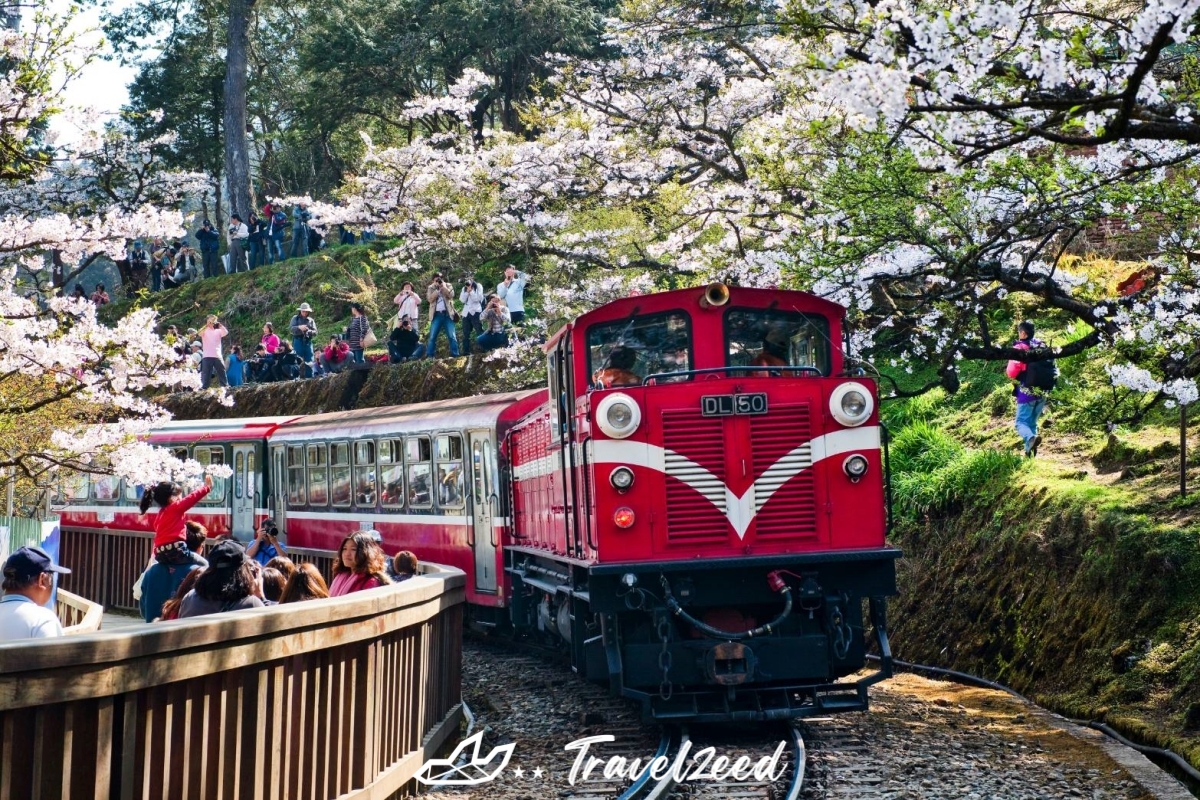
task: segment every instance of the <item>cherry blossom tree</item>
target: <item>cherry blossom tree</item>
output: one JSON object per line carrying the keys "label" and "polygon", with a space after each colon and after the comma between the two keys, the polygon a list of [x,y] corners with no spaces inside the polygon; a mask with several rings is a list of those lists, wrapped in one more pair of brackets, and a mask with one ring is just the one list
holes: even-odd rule
{"label": "cherry blossom tree", "polygon": [[16,474],[23,489],[43,492],[69,471],[115,471],[140,482],[199,475],[199,464],[187,464],[144,444],[146,432],[169,417],[149,396],[168,387],[198,387],[198,375],[180,364],[174,351],[155,333],[156,311],[146,308],[135,310],[114,324],[102,323],[92,302],[31,293],[23,279],[45,273],[52,252],[65,264],[77,264],[102,253],[118,258],[129,238],[183,233],[181,213],[151,204],[176,200],[179,184],[159,185],[147,161],[114,130],[85,140],[79,152],[58,154],[45,134],[47,121],[60,101],[62,75],[75,76],[79,65],[95,55],[60,35],[67,24],[39,8],[23,31],[2,33],[7,56],[0,100],[0,137],[9,156],[9,169],[0,176],[0,429],[0,468]]}
{"label": "cherry blossom tree", "polygon": [[[468,73],[448,94],[410,103],[413,116],[458,114],[461,124],[401,147],[369,152],[362,174],[346,185],[340,205],[315,207],[321,223],[370,224],[399,238],[396,266],[470,264],[518,255],[534,259],[552,313],[565,316],[607,295],[645,284],[664,287],[718,279],[811,289],[850,308],[856,353],[866,362],[901,371],[933,362],[939,376],[904,393],[956,387],[959,360],[1063,357],[1102,349],[1117,382],[1147,387],[1128,366],[1148,373],[1162,397],[1188,402],[1200,368],[1186,346],[1200,331],[1194,275],[1195,147],[1189,85],[1169,48],[1188,33],[1193,6],[1157,2],[1098,13],[1042,3],[977,2],[953,9],[920,0],[886,3],[651,0],[626,4],[610,28],[606,59],[561,59],[540,100],[523,111],[534,140],[489,130],[480,144],[466,125],[476,78]],[[1124,295],[1070,267],[1063,256],[1082,251],[1090,231],[1117,222],[1138,242],[1138,255],[1152,260],[1155,279],[1138,292]],[[993,329],[1018,298],[1022,308],[1071,321],[1069,338],[1045,353],[1012,351],[1010,331]]]}

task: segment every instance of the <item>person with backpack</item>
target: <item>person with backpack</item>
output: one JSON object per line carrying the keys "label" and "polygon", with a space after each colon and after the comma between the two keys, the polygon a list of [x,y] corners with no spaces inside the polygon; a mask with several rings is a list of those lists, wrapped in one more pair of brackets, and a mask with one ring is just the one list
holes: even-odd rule
{"label": "person with backpack", "polygon": [[[1013,390],[1016,400],[1016,413],[1015,428],[1024,441],[1024,453],[1026,457],[1035,457],[1042,438],[1037,432],[1038,420],[1046,406],[1049,393],[1054,389],[1057,379],[1057,368],[1051,358],[1027,363],[1017,360],[1009,360],[1006,373],[1009,378],[1018,381]],[[1034,337],[1035,329],[1031,322],[1025,321],[1018,324],[1018,339],[1013,348],[1020,350],[1034,350],[1045,349],[1046,345],[1040,340]]]}

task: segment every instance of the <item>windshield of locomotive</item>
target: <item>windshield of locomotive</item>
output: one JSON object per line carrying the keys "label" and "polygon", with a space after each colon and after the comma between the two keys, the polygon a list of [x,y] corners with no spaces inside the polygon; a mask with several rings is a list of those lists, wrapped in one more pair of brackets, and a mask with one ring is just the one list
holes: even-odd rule
{"label": "windshield of locomotive", "polygon": [[[587,331],[588,369],[593,381],[607,386],[638,385],[649,375],[664,373],[684,372],[692,369],[692,341],[690,319],[683,311],[672,311],[653,315],[641,316],[591,326]],[[673,378],[663,378],[662,382],[686,381],[689,376],[677,376]]]}
{"label": "windshield of locomotive", "polygon": [[737,308],[727,311],[725,318],[728,366],[804,366],[818,368],[823,376],[829,375],[831,368],[831,345],[828,320],[822,316],[775,309],[749,309]]}

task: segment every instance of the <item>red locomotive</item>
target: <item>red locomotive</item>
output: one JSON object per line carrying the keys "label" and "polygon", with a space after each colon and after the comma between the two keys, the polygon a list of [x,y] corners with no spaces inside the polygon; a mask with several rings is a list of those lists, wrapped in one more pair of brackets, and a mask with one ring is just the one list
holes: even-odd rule
{"label": "red locomotive", "polygon": [[[376,528],[389,552],[410,548],[423,559],[458,566],[469,574],[469,597],[475,624],[565,640],[577,670],[642,703],[647,718],[706,721],[788,718],[867,708],[867,688],[892,672],[886,629],[886,597],[895,594],[895,550],[885,543],[884,469],[874,384],[848,372],[843,349],[842,307],[804,293],[714,286],[616,300],[571,322],[546,343],[548,389],[407,406],[235,423],[173,423],[152,439],[173,445],[189,437],[193,455],[230,459],[234,485],[213,501],[212,529],[247,539],[262,516],[273,515],[293,547],[333,550],[354,529]],[[129,512],[137,490],[109,486],[100,493],[72,487],[63,527],[149,530],[148,521]],[[869,618],[882,659],[879,671],[851,682],[839,681],[865,664],[865,617]]]}

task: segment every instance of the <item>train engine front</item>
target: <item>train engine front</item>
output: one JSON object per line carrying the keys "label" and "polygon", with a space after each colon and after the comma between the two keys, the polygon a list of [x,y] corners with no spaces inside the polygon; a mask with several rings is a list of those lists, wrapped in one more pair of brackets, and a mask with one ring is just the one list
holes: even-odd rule
{"label": "train engine front", "polygon": [[[516,427],[507,445],[513,480],[513,538],[506,550],[515,625],[554,632],[569,642],[576,668],[641,702],[647,718],[678,721],[783,719],[867,708],[867,687],[891,674],[886,629],[886,597],[895,594],[895,550],[887,545],[883,462],[875,383],[847,372],[842,342],[843,308],[802,292],[713,286],[617,300],[583,316],[559,332],[548,344],[550,406]],[[866,618],[883,661],[877,671],[854,680],[841,680],[865,667]]]}

